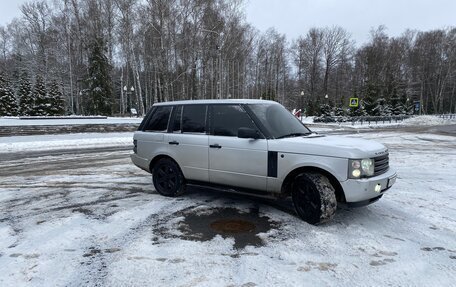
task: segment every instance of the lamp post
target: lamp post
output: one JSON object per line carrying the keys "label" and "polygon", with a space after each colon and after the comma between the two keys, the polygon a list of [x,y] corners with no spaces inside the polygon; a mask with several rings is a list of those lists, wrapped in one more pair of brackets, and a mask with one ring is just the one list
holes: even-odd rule
{"label": "lamp post", "polygon": [[300,94],[300,100],[301,116],[301,122],[302,120],[302,116],[304,112],[304,103],[303,105],[304,100],[304,96],[305,94],[303,90],[302,90]]}
{"label": "lamp post", "polygon": [[134,94],[133,93],[135,90],[133,86],[131,86],[130,91],[129,93],[128,90],[128,89],[126,85],[123,88],[124,93],[125,93],[128,98],[128,104],[130,115],[131,117],[132,111],[132,103],[131,96],[128,95]]}
{"label": "lamp post", "polygon": [[[81,89],[79,92],[79,102],[85,103],[83,101],[83,93]],[[82,104],[82,114],[84,114],[84,104]]]}

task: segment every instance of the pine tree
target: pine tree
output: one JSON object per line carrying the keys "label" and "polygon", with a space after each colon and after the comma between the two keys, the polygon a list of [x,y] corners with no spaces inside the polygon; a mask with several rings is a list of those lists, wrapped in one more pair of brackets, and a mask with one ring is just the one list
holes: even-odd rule
{"label": "pine tree", "polygon": [[109,72],[110,68],[107,58],[104,53],[104,45],[103,40],[98,38],[93,41],[90,47],[89,66],[88,89],[87,93],[88,95],[87,108],[88,114],[97,115],[95,114],[107,115],[111,115],[113,102],[112,97],[112,90],[110,76]]}
{"label": "pine tree", "polygon": [[396,89],[394,89],[390,100],[392,112],[393,115],[405,115],[406,113],[406,102],[407,98],[405,92],[404,92],[402,96],[399,96]]}
{"label": "pine tree", "polygon": [[374,86],[375,85],[369,83],[367,86],[364,99],[362,101],[362,105],[365,112],[369,115],[376,115],[376,111],[373,110],[377,107],[377,98],[379,97],[379,93],[378,88]]}
{"label": "pine tree", "polygon": [[367,116],[367,114],[363,108],[362,104],[361,106],[357,107],[351,107],[349,111],[349,115],[352,117]]}
{"label": "pine tree", "polygon": [[51,104],[47,95],[45,86],[43,78],[39,75],[36,76],[35,85],[33,91],[33,95],[35,100],[34,111],[35,115],[41,116],[45,116],[50,115],[50,108]]}
{"label": "pine tree", "polygon": [[63,115],[65,111],[65,103],[62,94],[56,81],[52,81],[50,85],[49,86],[49,95],[51,104],[50,111],[50,115]]}
{"label": "pine tree", "polygon": [[20,103],[19,110],[20,115],[27,116],[31,116],[35,115],[34,108],[35,104],[35,100],[33,96],[31,85],[27,75],[25,72],[21,78],[18,94]]}
{"label": "pine tree", "polygon": [[324,104],[320,105],[321,116],[324,117],[330,117],[332,114],[332,107],[328,104]]}
{"label": "pine tree", "polygon": [[13,93],[10,83],[6,77],[2,74],[0,74],[0,116],[16,116],[18,113],[18,105]]}
{"label": "pine tree", "polygon": [[333,109],[332,113],[336,116],[345,116],[345,111],[341,106],[335,107],[337,106],[333,107]]}
{"label": "pine tree", "polygon": [[372,114],[370,115],[377,116],[390,116],[392,113],[392,109],[390,104],[383,98],[378,98],[380,99],[377,99],[375,108],[372,110]]}

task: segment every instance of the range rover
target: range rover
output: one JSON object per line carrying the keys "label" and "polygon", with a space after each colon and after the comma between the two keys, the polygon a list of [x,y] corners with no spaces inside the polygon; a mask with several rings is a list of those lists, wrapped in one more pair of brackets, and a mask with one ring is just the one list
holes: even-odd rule
{"label": "range rover", "polygon": [[377,201],[395,183],[396,173],[389,165],[389,154],[386,147],[374,141],[337,136],[320,135],[311,131],[279,103],[261,100],[196,100],[158,103],[153,105],[134,135],[134,152],[131,156],[133,163],[140,168],[152,174],[152,180],[156,190],[161,195],[174,197],[183,193],[187,185],[208,186],[219,189],[270,197],[281,198],[291,197],[296,213],[308,223],[317,224],[331,220],[336,212],[338,201],[354,206],[366,205]]}

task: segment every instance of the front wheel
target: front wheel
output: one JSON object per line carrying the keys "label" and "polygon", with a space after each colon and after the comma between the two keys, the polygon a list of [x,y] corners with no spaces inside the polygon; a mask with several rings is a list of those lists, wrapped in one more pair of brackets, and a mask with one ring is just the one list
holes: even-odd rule
{"label": "front wheel", "polygon": [[318,173],[302,173],[295,178],[292,184],[292,198],[295,209],[298,215],[305,221],[314,225],[328,221],[332,219],[337,209],[337,202],[334,188],[327,177]]}
{"label": "front wheel", "polygon": [[159,194],[170,197],[174,197],[179,195],[183,192],[185,187],[183,175],[178,165],[172,160],[168,158],[163,158],[158,161],[154,166],[152,172],[152,177],[155,188]]}

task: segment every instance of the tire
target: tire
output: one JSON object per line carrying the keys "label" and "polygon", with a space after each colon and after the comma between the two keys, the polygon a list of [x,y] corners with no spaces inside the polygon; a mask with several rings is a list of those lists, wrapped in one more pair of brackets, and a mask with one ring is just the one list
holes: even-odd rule
{"label": "tire", "polygon": [[168,158],[163,158],[158,161],[154,166],[152,172],[152,178],[154,186],[158,193],[164,196],[171,197],[175,197],[183,193],[185,189],[185,180],[183,175],[177,163],[172,160]]}
{"label": "tire", "polygon": [[335,190],[326,176],[318,173],[302,173],[295,178],[292,184],[292,198],[295,209],[300,218],[309,223],[315,225],[329,221],[333,218],[337,208],[337,202],[335,194]]}

